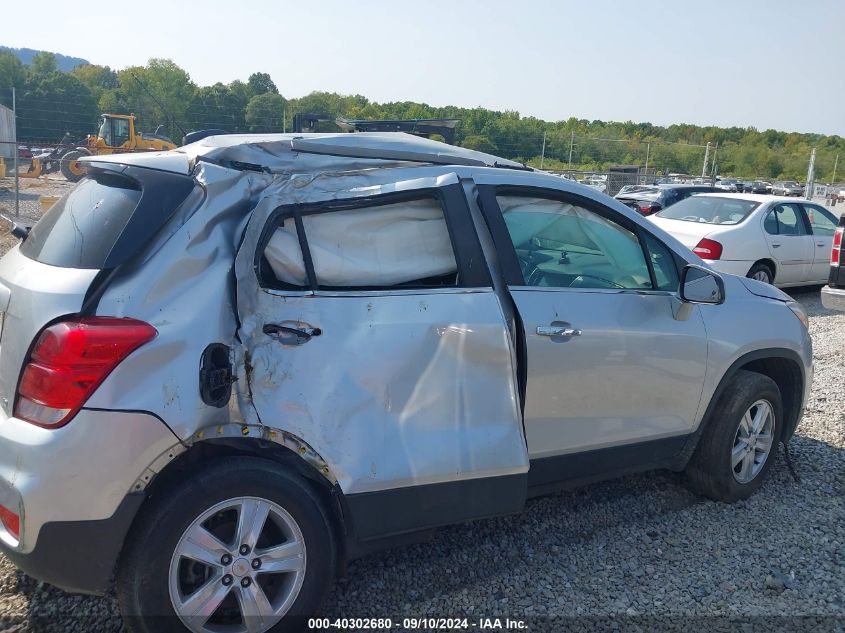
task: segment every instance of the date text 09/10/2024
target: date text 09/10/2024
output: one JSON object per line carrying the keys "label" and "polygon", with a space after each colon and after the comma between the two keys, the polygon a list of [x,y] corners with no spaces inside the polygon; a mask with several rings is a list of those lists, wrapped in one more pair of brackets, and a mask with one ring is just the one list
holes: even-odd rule
{"label": "date text 09/10/2024", "polygon": [[309,630],[328,630],[333,629],[344,630],[384,630],[393,628],[407,630],[470,630],[474,629],[494,631],[515,630],[527,630],[527,625],[523,620],[504,618],[404,618],[400,621],[395,622],[389,618],[312,618],[307,621]]}

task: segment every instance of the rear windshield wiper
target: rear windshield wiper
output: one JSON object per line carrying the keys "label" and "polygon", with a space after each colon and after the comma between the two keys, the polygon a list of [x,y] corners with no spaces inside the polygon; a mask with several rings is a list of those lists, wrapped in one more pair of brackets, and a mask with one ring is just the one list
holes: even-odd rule
{"label": "rear windshield wiper", "polygon": [[4,215],[0,214],[0,217],[11,225],[9,232],[14,236],[22,241],[28,237],[31,227],[27,226],[25,227],[21,226],[16,223],[10,218]]}

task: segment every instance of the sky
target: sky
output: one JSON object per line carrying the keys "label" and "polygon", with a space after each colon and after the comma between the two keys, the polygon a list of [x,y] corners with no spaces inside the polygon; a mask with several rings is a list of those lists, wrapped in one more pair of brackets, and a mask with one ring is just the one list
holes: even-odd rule
{"label": "sky", "polygon": [[42,0],[35,7],[26,2],[8,2],[0,14],[0,45],[48,50],[116,68],[145,64],[150,57],[169,58],[185,69],[199,86],[241,79],[256,71],[269,73],[285,97],[299,97],[316,90],[363,95],[374,101],[420,101],[436,106],[452,105],[507,110],[552,121],[576,118],[673,124],[685,123],[845,135],[845,0],[663,0],[487,0],[421,0],[205,1],[146,0],[141,3],[88,3]]}

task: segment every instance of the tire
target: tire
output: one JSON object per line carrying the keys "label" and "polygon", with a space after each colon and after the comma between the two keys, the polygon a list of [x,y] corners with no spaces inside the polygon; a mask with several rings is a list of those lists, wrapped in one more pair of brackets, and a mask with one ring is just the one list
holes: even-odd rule
{"label": "tire", "polygon": [[[775,459],[783,425],[783,410],[780,392],[775,382],[764,375],[739,369],[721,396],[705,422],[706,426],[695,452],[687,467],[686,473],[694,489],[699,493],[714,500],[731,503],[748,498],[761,486]],[[744,433],[742,429],[744,417],[748,411],[752,417],[766,411],[757,403],[766,403],[770,408],[771,416],[767,434],[770,438],[770,447],[764,458],[757,464],[760,443],[756,439],[753,444],[746,442],[747,448],[755,445],[753,465],[743,477],[744,458],[737,466],[741,472],[736,471],[732,463],[734,455],[742,452],[740,434]],[[764,419],[761,430],[766,430]]]}
{"label": "tire", "polygon": [[758,280],[772,285],[774,278],[774,274],[769,266],[763,263],[759,263],[752,266],[745,277],[751,278],[766,277],[765,279],[759,278]]}
{"label": "tire", "polygon": [[[338,547],[329,514],[310,483],[269,460],[247,457],[227,457],[210,463],[149,499],[129,534],[117,567],[116,586],[118,603],[129,633],[169,633],[206,630],[195,619],[190,627],[177,615],[174,600],[187,601],[208,589],[227,596],[212,613],[212,622],[240,612],[239,597],[261,594],[271,609],[279,607],[282,621],[270,618],[265,630],[275,633],[301,630],[308,617],[318,609],[334,578]],[[214,575],[208,576],[213,567],[176,556],[176,551],[190,545],[186,531],[197,534],[197,521],[210,512],[202,524],[204,536],[213,530],[219,541],[228,540],[232,558],[228,566],[219,565]],[[293,560],[299,571],[263,574],[252,569],[252,555],[264,556],[265,549],[298,542],[301,537],[305,552],[285,560]],[[253,543],[255,550],[246,555],[238,551],[236,520],[258,506],[270,508],[268,517],[258,530],[262,536]],[[224,562],[219,549],[209,548],[202,553],[214,552],[215,564]],[[267,570],[275,561],[267,555],[261,568]],[[245,504],[237,511],[229,509],[235,499]],[[294,535],[286,537],[279,527],[294,529]],[[265,540],[268,530],[279,536],[279,540]],[[270,589],[259,583],[268,577]],[[245,578],[254,578],[251,585],[244,585]],[[186,582],[193,583],[183,595]],[[174,587],[179,588],[172,599]]]}
{"label": "tire", "polygon": [[78,182],[84,175],[84,170],[78,161],[81,157],[87,155],[77,150],[72,150],[63,155],[60,161],[60,166],[61,172],[68,181],[73,182]]}

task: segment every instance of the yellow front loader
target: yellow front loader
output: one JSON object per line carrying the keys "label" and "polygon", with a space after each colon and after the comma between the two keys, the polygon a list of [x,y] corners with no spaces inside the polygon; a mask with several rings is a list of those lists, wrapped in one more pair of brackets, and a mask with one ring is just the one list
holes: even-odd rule
{"label": "yellow front loader", "polygon": [[36,178],[41,175],[59,170],[69,181],[76,182],[83,176],[84,172],[78,160],[84,156],[90,156],[139,151],[155,151],[175,149],[176,145],[168,138],[157,133],[147,134],[136,131],[134,115],[102,114],[97,135],[88,135],[83,143],[77,144],[69,143],[67,137],[54,150],[33,157],[28,171],[19,175],[23,178]]}

